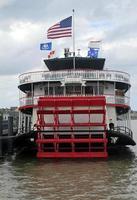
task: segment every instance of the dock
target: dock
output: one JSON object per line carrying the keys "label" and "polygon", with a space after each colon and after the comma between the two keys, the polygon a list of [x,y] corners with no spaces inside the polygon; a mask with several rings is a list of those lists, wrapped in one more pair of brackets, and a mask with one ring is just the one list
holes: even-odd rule
{"label": "dock", "polygon": [[1,158],[6,154],[12,154],[13,152],[13,142],[16,137],[17,137],[16,133],[18,132],[13,129],[13,117],[11,116],[8,117],[8,125],[7,129],[3,129],[3,120],[1,115],[0,117],[0,158]]}

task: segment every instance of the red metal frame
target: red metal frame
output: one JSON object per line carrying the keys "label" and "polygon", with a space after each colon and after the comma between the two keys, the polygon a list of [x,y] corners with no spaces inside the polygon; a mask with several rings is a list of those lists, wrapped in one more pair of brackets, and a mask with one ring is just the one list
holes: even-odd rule
{"label": "red metal frame", "polygon": [[[104,96],[88,97],[80,97],[74,96],[76,97],[40,97],[38,101],[37,120],[37,125],[39,126],[38,137],[36,142],[38,145],[38,150],[37,157],[40,158],[87,158],[102,157],[107,158],[108,155],[107,150],[106,125],[106,100]],[[86,114],[90,117],[88,117],[88,121],[84,122],[75,122],[75,114],[79,115]],[[84,132],[81,134],[75,134],[75,127],[81,127],[81,128],[85,127],[89,132],[85,134]],[[62,114],[69,115],[71,119],[67,122],[60,122],[59,118]],[[92,121],[91,115],[102,115],[101,121],[95,121],[97,122]],[[67,134],[62,136],[60,135],[59,131],[65,128],[65,127],[70,128]],[[49,115],[53,115],[53,122],[49,123],[45,120]],[[52,134],[48,134],[45,129],[49,128],[48,127],[52,128],[53,132]],[[98,133],[93,131],[95,127],[100,127],[101,132]],[[45,130],[45,133],[42,132]]]}

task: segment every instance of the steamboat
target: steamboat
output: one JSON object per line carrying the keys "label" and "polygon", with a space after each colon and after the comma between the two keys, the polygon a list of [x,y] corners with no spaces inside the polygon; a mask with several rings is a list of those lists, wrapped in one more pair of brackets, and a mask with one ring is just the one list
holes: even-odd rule
{"label": "steamboat", "polygon": [[69,52],[65,52],[63,58],[57,58],[45,59],[44,62],[48,70],[44,71],[27,72],[19,76],[19,100],[20,104],[19,109],[19,127],[18,138],[26,138],[24,139],[19,139],[25,144],[35,144],[38,158],[108,158],[108,149],[113,146],[118,147],[118,146],[135,145],[130,125],[130,75],[126,72],[104,69],[105,58],[96,58],[76,56],[70,56]]}

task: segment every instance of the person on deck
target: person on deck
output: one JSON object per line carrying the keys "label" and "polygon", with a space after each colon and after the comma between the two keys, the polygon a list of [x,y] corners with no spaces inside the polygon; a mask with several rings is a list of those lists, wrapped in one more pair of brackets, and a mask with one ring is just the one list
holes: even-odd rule
{"label": "person on deck", "polygon": [[109,129],[112,130],[114,130],[114,122],[113,124],[112,119],[110,119],[109,125]]}

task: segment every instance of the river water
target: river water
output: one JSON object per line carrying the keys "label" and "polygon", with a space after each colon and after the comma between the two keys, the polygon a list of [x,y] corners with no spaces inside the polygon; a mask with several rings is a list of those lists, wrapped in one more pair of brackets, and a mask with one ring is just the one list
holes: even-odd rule
{"label": "river water", "polygon": [[[21,156],[17,157],[13,156],[0,161],[0,200],[93,200],[137,200],[137,146],[133,146],[125,149],[112,155],[106,160],[91,160],[87,159],[79,160],[39,160],[34,157],[26,156],[25,157]],[[137,122],[135,119],[132,123],[132,129],[134,133],[134,138],[137,143]]]}

